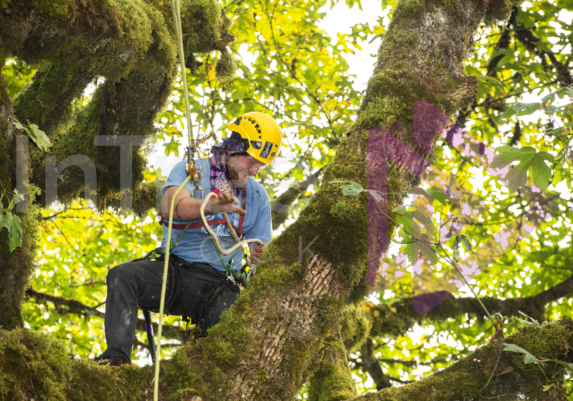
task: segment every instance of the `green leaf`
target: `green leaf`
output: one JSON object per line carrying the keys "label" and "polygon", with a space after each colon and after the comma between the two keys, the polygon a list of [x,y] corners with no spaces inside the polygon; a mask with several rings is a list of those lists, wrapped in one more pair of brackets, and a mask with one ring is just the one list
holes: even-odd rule
{"label": "green leaf", "polygon": [[15,127],[19,130],[23,130],[28,133],[29,131],[27,127],[26,127],[22,124],[16,119],[14,117],[13,122]]}
{"label": "green leaf", "polygon": [[503,351],[505,351],[516,352],[525,354],[524,361],[525,364],[534,363],[539,362],[538,358],[534,357],[530,352],[514,344],[502,343],[505,347]]}
{"label": "green leaf", "polygon": [[552,360],[547,360],[549,361],[557,364],[562,366],[568,371],[572,373],[573,373],[573,363],[568,363],[563,361],[551,359]]}
{"label": "green leaf", "polygon": [[393,209],[393,211],[400,215],[402,215],[408,211],[407,209],[408,205],[401,205]]}
{"label": "green leaf", "polygon": [[166,142],[162,145],[165,147],[165,155],[168,156],[172,153],[174,153],[178,158],[179,154],[179,144],[175,139],[173,136],[171,142]]}
{"label": "green leaf", "polygon": [[340,187],[342,190],[344,196],[356,196],[365,190],[364,189],[360,184],[352,181],[341,181],[335,180],[333,181],[328,182],[331,183],[351,183],[348,185],[343,185]]}
{"label": "green leaf", "polygon": [[512,168],[506,175],[504,178],[508,183],[508,187],[512,192],[516,192],[520,187],[525,187],[527,182],[527,176],[516,168]]}
{"label": "green leaf", "polygon": [[517,115],[522,116],[531,114],[540,109],[541,104],[536,102],[537,103],[517,103],[509,107],[500,117],[502,119],[506,119],[512,116]]}
{"label": "green leaf", "polygon": [[[535,319],[531,317],[520,311],[517,312],[532,322],[530,323],[537,326],[537,327],[541,327],[540,323]],[[531,322],[526,322],[529,323]]]}
{"label": "green leaf", "polygon": [[471,251],[472,247],[471,243],[468,238],[464,235],[464,238],[462,240],[462,244],[465,249],[467,252]]}
{"label": "green leaf", "polygon": [[519,149],[506,146],[495,148],[499,154],[495,156],[492,162],[489,166],[491,168],[504,168],[512,162],[516,161],[520,162],[503,177],[508,181],[508,187],[514,192],[519,188],[526,185],[527,171],[531,169],[531,178],[536,185],[545,190],[547,190],[551,174],[551,170],[545,163],[545,161],[554,162],[554,157],[550,154],[546,152],[537,152],[535,148],[529,147],[524,147]]}
{"label": "green leaf", "polygon": [[418,195],[421,195],[429,199],[432,199],[432,197],[425,189],[418,187],[414,187],[411,189],[411,193]]}
{"label": "green leaf", "polygon": [[526,353],[524,357],[524,363],[527,364],[534,363],[538,362],[538,359],[531,354],[530,353]]}
{"label": "green leaf", "polygon": [[465,250],[469,252],[472,248],[472,247],[471,243],[466,235],[462,234],[460,234],[454,238],[454,243],[452,248],[457,249],[460,244],[464,247]]}
{"label": "green leaf", "polygon": [[13,252],[17,247],[21,247],[22,243],[22,236],[23,232],[22,231],[21,222],[19,216],[14,216],[12,220],[12,230],[10,231],[9,244],[10,248],[10,252]]}
{"label": "green leaf", "polygon": [[5,210],[9,211],[13,211],[12,210],[16,204],[17,204],[23,200],[23,196],[18,193],[16,189],[12,198],[12,199],[9,204],[8,208]]}
{"label": "green leaf", "polygon": [[47,152],[51,144],[50,140],[46,135],[44,131],[40,130],[38,126],[32,123],[28,122],[30,129],[31,130],[27,130],[28,135],[33,141],[42,151]]}
{"label": "green leaf", "polygon": [[407,236],[406,240],[407,239],[411,239],[413,232],[413,212],[409,211],[405,213],[405,214],[397,216],[396,221],[404,230]]}
{"label": "green leaf", "polygon": [[436,190],[429,189],[425,191],[435,200],[443,204],[450,202],[450,199],[440,192]]}
{"label": "green leaf", "polygon": [[531,177],[534,183],[538,186],[544,190],[547,190],[550,178],[551,178],[551,169],[546,165],[545,160],[552,162],[554,161],[554,157],[550,154],[546,152],[540,152],[530,161],[531,171]]}
{"label": "green leaf", "polygon": [[11,213],[5,213],[2,220],[0,227],[0,231],[1,230],[4,228],[5,228],[10,232],[12,228],[12,224],[13,218]]}

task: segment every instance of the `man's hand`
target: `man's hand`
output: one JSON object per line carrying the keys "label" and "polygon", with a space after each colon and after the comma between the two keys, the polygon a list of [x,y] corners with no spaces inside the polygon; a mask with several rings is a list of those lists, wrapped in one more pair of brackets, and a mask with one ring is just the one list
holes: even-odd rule
{"label": "man's hand", "polygon": [[251,260],[253,264],[258,264],[260,260],[262,254],[268,243],[263,243],[262,245],[250,244],[249,245],[250,250]]}
{"label": "man's hand", "polygon": [[206,210],[210,213],[213,214],[221,212],[232,213],[237,213],[240,215],[244,215],[246,211],[234,205],[239,201],[236,197],[230,194],[225,192],[221,192],[210,200],[209,204],[206,206]]}

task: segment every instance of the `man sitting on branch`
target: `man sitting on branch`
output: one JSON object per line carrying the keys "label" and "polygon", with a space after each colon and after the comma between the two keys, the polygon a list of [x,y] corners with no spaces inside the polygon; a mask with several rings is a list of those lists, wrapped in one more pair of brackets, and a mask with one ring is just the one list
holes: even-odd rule
{"label": "man sitting on branch", "polygon": [[[236,119],[229,127],[231,134],[211,149],[212,156],[193,161],[196,168],[201,168],[201,181],[197,184],[207,192],[213,192],[217,195],[205,206],[205,218],[224,250],[236,245],[222,214],[226,213],[238,237],[248,239],[260,239],[264,245],[249,244],[252,264],[258,263],[266,245],[272,238],[271,210],[269,198],[263,186],[253,178],[262,167],[273,164],[280,151],[282,139],[280,128],[273,118],[261,112],[250,112]],[[206,334],[207,329],[218,322],[220,314],[235,302],[239,294],[239,287],[231,277],[243,269],[241,248],[226,256],[219,252],[200,218],[200,209],[203,202],[200,191],[194,191],[195,185],[191,180],[179,193],[174,203],[172,238],[179,238],[171,252],[166,287],[165,314],[187,316]],[[164,267],[164,254],[131,261],[112,268],[107,275],[107,296],[105,312],[105,330],[107,349],[99,360],[109,360],[112,367],[130,362],[139,307],[148,311],[159,311]],[[166,247],[170,204],[175,192],[187,177],[184,160],[178,163],[170,173],[162,189],[161,213],[163,228],[162,250]]]}

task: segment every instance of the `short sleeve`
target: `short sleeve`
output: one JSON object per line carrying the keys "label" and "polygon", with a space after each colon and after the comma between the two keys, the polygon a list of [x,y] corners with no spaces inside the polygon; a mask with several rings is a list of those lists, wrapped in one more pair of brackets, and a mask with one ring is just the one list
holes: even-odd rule
{"label": "short sleeve", "polygon": [[164,195],[168,187],[175,186],[180,186],[187,177],[185,170],[185,161],[180,161],[182,162],[177,163],[170,173],[161,190],[161,194]]}
{"label": "short sleeve", "polygon": [[259,239],[264,242],[270,242],[272,238],[272,222],[270,201],[268,195],[262,185],[258,184],[258,196],[255,200],[257,217],[251,230],[244,235],[248,239]]}

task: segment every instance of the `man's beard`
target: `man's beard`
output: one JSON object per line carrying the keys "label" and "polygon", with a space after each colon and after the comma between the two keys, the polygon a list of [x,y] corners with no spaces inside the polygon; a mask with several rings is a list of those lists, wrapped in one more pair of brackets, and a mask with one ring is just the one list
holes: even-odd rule
{"label": "man's beard", "polygon": [[238,170],[237,171],[236,167],[228,163],[227,162],[227,167],[229,175],[228,179],[232,183],[233,187],[237,188],[241,188],[245,187],[249,176],[247,173],[247,177],[240,181],[242,177]]}

